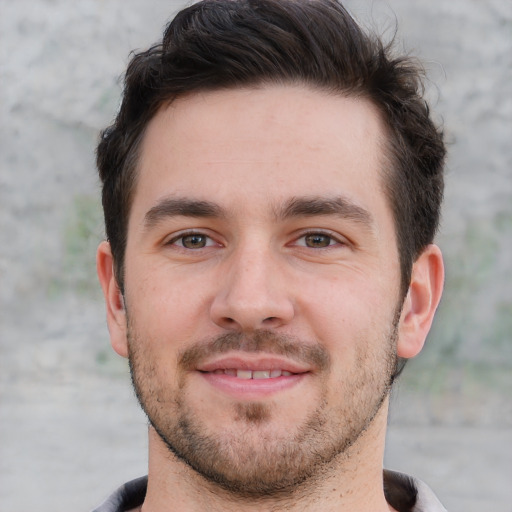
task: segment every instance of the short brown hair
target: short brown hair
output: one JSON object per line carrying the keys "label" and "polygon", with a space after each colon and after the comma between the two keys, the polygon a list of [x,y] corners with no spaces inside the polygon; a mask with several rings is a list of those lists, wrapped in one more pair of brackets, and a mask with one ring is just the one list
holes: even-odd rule
{"label": "short brown hair", "polygon": [[445,150],[442,133],[431,120],[428,107],[423,98],[422,70],[415,61],[405,56],[393,57],[391,44],[385,45],[378,37],[364,32],[340,3],[333,0],[204,0],[181,11],[167,27],[161,43],[133,56],[126,73],[122,105],[113,124],[103,131],[97,150],[97,163],[103,186],[102,197],[107,237],[112,247],[116,277],[122,291],[124,283],[124,259],[129,214],[137,179],[136,173],[138,152],[146,127],[161,106],[187,93],[274,83],[299,83],[330,92],[368,99],[378,108],[387,129],[388,139],[387,164],[384,174],[385,189],[393,212],[400,256],[402,293],[408,290],[413,262],[427,245],[432,242],[438,227],[443,190],[443,169]]}

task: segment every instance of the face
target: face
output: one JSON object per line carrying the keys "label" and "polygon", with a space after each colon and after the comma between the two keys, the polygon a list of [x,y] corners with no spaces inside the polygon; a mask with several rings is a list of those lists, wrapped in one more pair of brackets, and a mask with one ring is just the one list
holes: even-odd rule
{"label": "face", "polygon": [[194,94],[160,110],[147,129],[140,156],[138,180],[129,222],[125,267],[126,338],[125,342],[139,399],[161,439],[174,454],[206,478],[236,493],[249,495],[278,493],[314,476],[344,455],[371,423],[387,394],[395,364],[399,309],[400,269],[392,216],[383,191],[381,158],[384,134],[378,115],[369,103],[299,87],[284,86]]}

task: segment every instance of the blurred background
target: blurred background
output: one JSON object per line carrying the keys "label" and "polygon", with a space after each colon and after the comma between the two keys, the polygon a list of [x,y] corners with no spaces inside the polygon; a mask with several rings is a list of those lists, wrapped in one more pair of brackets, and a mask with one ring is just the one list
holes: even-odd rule
{"label": "blurred background", "polygon": [[[96,246],[104,234],[93,154],[99,131],[114,117],[120,97],[120,78],[132,49],[144,49],[159,38],[164,25],[185,2],[169,0],[17,0],[0,0],[0,511],[21,512],[36,508],[41,512],[91,509],[124,481],[146,473],[146,422],[132,395],[126,363],[111,351],[94,264]],[[398,47],[422,58],[429,74],[428,93],[437,120],[444,124],[450,148],[445,207],[439,240],[446,258],[447,275],[445,295],[424,353],[407,367],[394,392],[386,457],[386,466],[414,474],[431,484],[449,510],[512,512],[512,2],[508,0],[352,0],[345,3],[363,24],[391,37],[398,23]]]}

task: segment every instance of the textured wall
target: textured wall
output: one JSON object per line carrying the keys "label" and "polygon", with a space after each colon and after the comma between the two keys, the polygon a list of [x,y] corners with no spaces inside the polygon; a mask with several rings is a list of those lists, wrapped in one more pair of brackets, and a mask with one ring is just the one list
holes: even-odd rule
{"label": "textured wall", "polygon": [[[144,419],[131,398],[124,362],[115,358],[109,347],[102,302],[94,271],[94,252],[102,231],[93,153],[98,131],[113,118],[119,99],[119,80],[130,50],[145,47],[157,39],[162,27],[182,2],[157,0],[138,2],[134,0],[0,0],[0,504],[0,509],[19,512],[36,505],[44,511],[90,507],[115,484],[144,471]],[[424,354],[409,366],[395,396],[388,460],[400,469],[415,471],[432,483],[453,509],[510,511],[512,468],[512,233],[512,5],[509,0],[425,0],[351,1],[346,4],[368,25],[376,25],[391,35],[398,21],[400,45],[424,59],[432,82],[428,86],[429,96],[450,142],[445,210],[439,242],[445,251],[447,273],[446,294]]]}

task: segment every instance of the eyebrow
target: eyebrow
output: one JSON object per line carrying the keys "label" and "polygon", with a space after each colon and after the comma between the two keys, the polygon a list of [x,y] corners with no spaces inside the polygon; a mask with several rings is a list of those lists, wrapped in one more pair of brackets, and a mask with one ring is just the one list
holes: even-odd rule
{"label": "eyebrow", "polygon": [[203,218],[217,218],[225,216],[224,210],[218,205],[212,202],[203,200],[196,200],[181,198],[164,198],[149,210],[145,215],[144,224],[147,229],[152,228],[160,222],[170,217],[181,216]]}
{"label": "eyebrow", "polygon": [[355,222],[370,229],[374,226],[374,220],[370,212],[347,198],[341,197],[326,198],[313,196],[314,197],[299,197],[291,198],[277,213],[277,218],[282,219],[287,219],[295,217],[307,217],[327,215],[332,215],[341,217]]}
{"label": "eyebrow", "polygon": [[[336,216],[353,221],[369,229],[373,227],[374,222],[371,214],[365,209],[346,198],[340,197],[327,198],[318,196],[310,197],[294,197],[288,200],[283,206],[275,209],[275,220],[286,220],[292,218],[320,216],[325,215]],[[144,223],[146,229],[150,229],[167,218],[179,216],[201,218],[219,218],[226,217],[226,211],[216,203],[204,200],[196,200],[185,198],[163,198],[145,214]]]}

